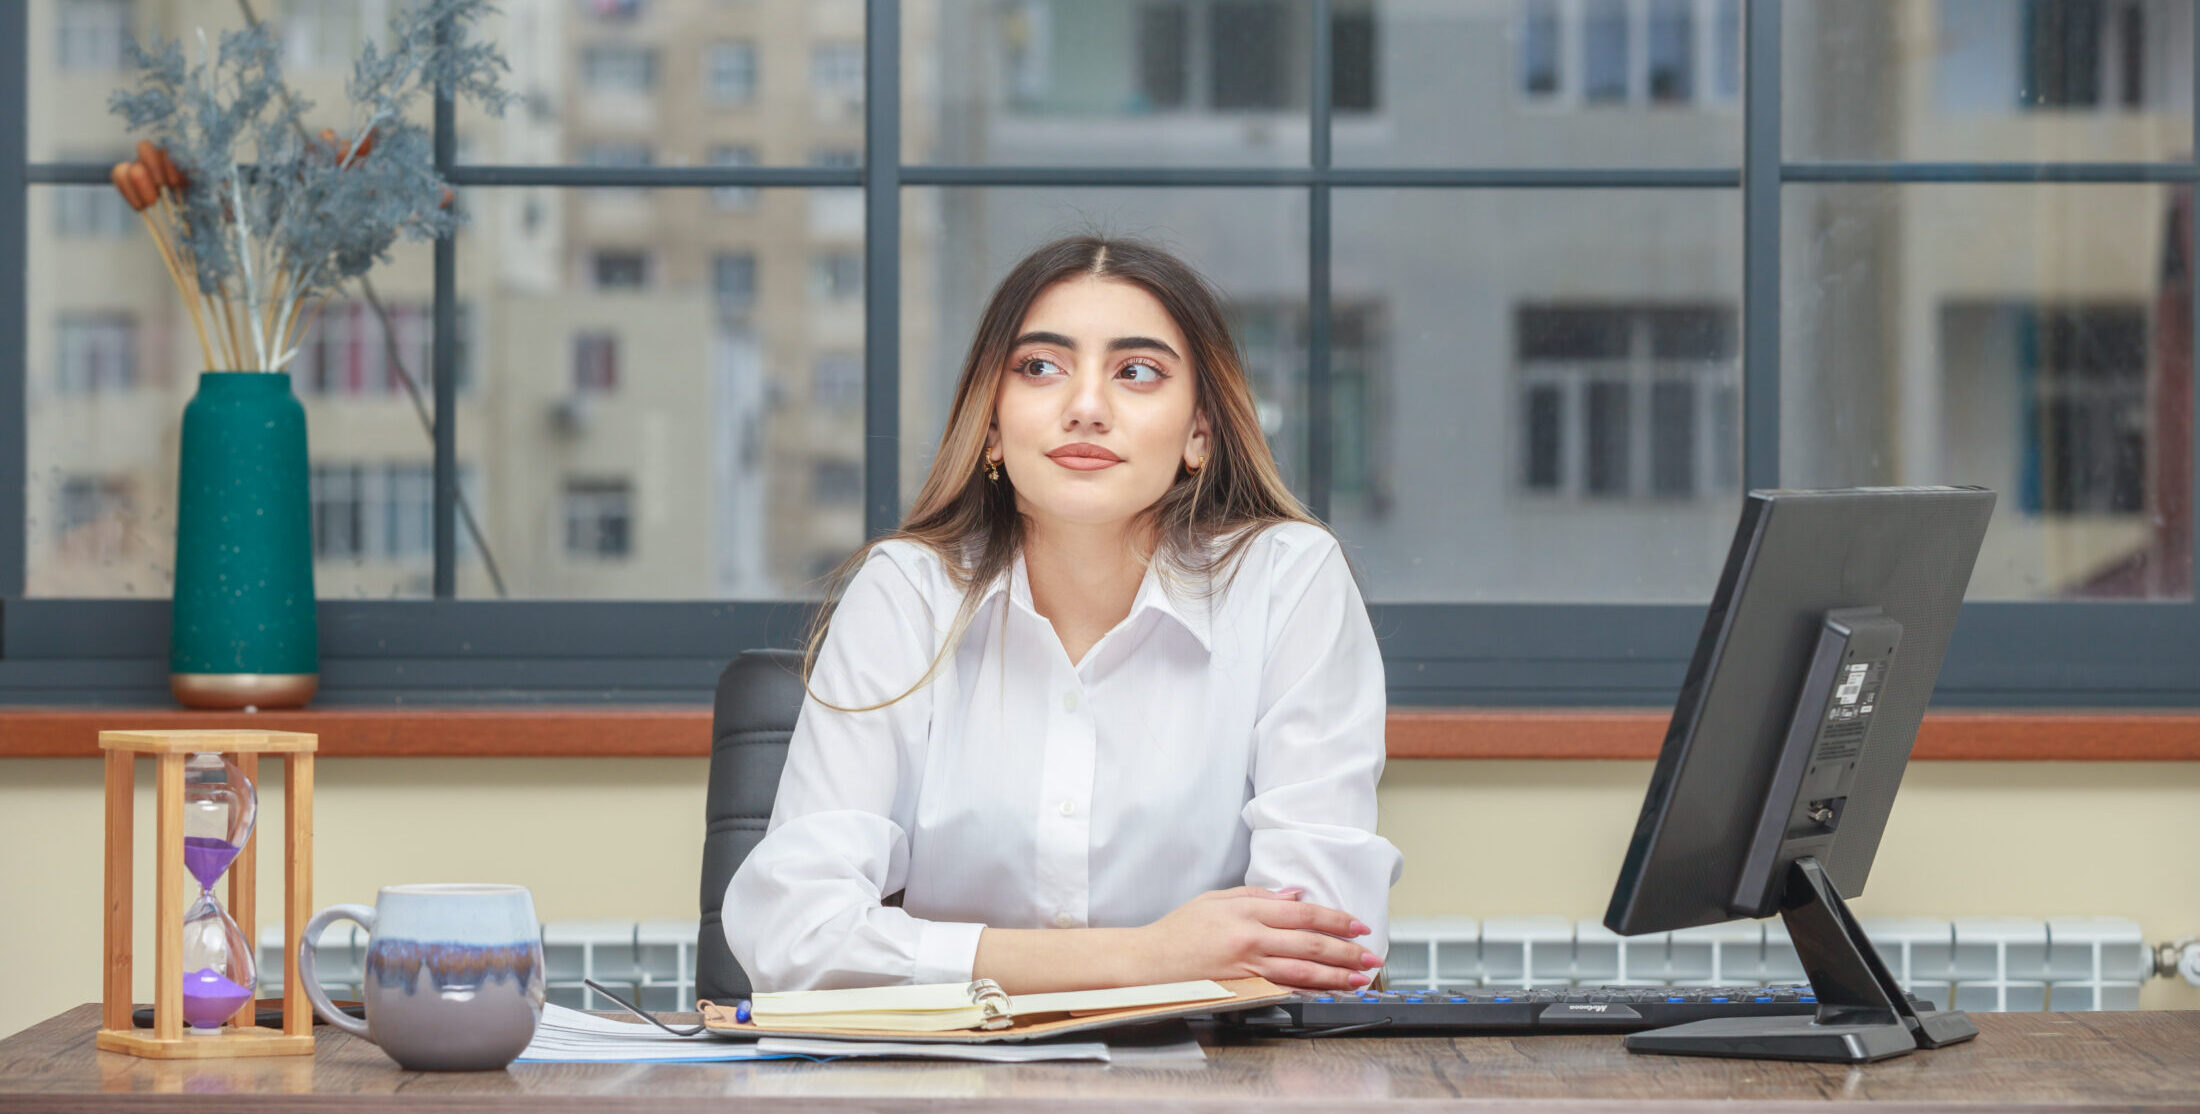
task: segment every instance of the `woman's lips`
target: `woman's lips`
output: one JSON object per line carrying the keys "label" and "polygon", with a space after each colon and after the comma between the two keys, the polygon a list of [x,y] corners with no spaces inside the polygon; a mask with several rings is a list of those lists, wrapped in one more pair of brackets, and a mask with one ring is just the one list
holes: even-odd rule
{"label": "woman's lips", "polygon": [[1094,471],[1114,466],[1122,462],[1116,459],[1085,456],[1064,455],[1049,458],[1063,467],[1081,471]]}
{"label": "woman's lips", "polygon": [[1102,446],[1089,442],[1076,442],[1061,446],[1047,453],[1048,457],[1064,467],[1081,471],[1093,471],[1102,469],[1123,462],[1118,455]]}

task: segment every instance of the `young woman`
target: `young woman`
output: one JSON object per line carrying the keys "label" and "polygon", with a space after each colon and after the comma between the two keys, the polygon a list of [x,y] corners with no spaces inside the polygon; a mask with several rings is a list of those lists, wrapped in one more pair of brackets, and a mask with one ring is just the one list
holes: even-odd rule
{"label": "young woman", "polygon": [[724,899],[729,946],[760,991],[993,978],[1012,994],[1255,974],[1294,987],[1344,989],[1368,985],[1387,945],[1387,891],[1401,870],[1401,854],[1376,832],[1376,785],[1384,760],[1385,677],[1365,608],[1336,540],[1304,512],[1280,478],[1214,292],[1167,252],[1137,242],[1081,236],[1046,245],[1014,267],[992,296],[969,352],[936,460],[905,526],[849,560],[855,570],[818,639],[767,834],[735,874]]}

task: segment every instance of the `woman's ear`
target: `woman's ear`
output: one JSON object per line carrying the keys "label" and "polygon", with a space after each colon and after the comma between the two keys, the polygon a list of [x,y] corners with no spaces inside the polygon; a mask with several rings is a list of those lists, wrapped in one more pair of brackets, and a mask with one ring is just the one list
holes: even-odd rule
{"label": "woman's ear", "polygon": [[1184,464],[1187,470],[1196,472],[1203,466],[1211,451],[1211,426],[1204,411],[1195,411],[1193,430],[1188,438],[1184,455]]}

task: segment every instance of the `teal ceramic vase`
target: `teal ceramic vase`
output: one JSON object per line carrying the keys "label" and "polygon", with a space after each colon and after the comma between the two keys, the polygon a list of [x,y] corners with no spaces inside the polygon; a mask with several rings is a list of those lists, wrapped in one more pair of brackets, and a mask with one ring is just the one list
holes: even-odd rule
{"label": "teal ceramic vase", "polygon": [[205,372],[184,412],[181,441],[171,645],[171,691],[181,704],[206,708],[293,707],[307,703],[318,689],[318,656],[305,416],[287,373]]}

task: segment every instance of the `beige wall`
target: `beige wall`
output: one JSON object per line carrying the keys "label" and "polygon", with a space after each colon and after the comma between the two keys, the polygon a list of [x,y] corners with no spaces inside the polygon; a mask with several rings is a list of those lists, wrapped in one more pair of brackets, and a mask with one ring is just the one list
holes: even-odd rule
{"label": "beige wall", "polygon": [[[340,760],[318,764],[316,903],[371,902],[378,885],[464,879],[529,885],[542,918],[695,916],[704,760]],[[2111,914],[2137,919],[2151,942],[2200,933],[2200,884],[2189,867],[2191,849],[2200,845],[2200,764],[1926,763],[1914,768],[1891,823],[1879,868],[1857,908],[1865,914],[1984,915]],[[1647,777],[1646,763],[1412,761],[1393,763],[1383,786],[1383,830],[1405,850],[1407,873],[1393,893],[1394,915],[1553,913],[1600,916]],[[99,994],[102,778],[95,760],[0,760],[0,953],[11,957],[10,994],[0,998],[0,1034],[7,1034]],[[2146,1007],[2200,1008],[2200,990],[2156,979],[2142,995]],[[141,765],[139,878],[149,878],[150,768]],[[270,776],[263,832],[280,824],[278,778]],[[150,893],[142,889],[138,954],[149,957]],[[279,876],[279,855],[268,848],[262,877]],[[138,999],[149,1000],[149,968],[137,971]],[[278,909],[276,890],[266,888],[262,908]]]}

